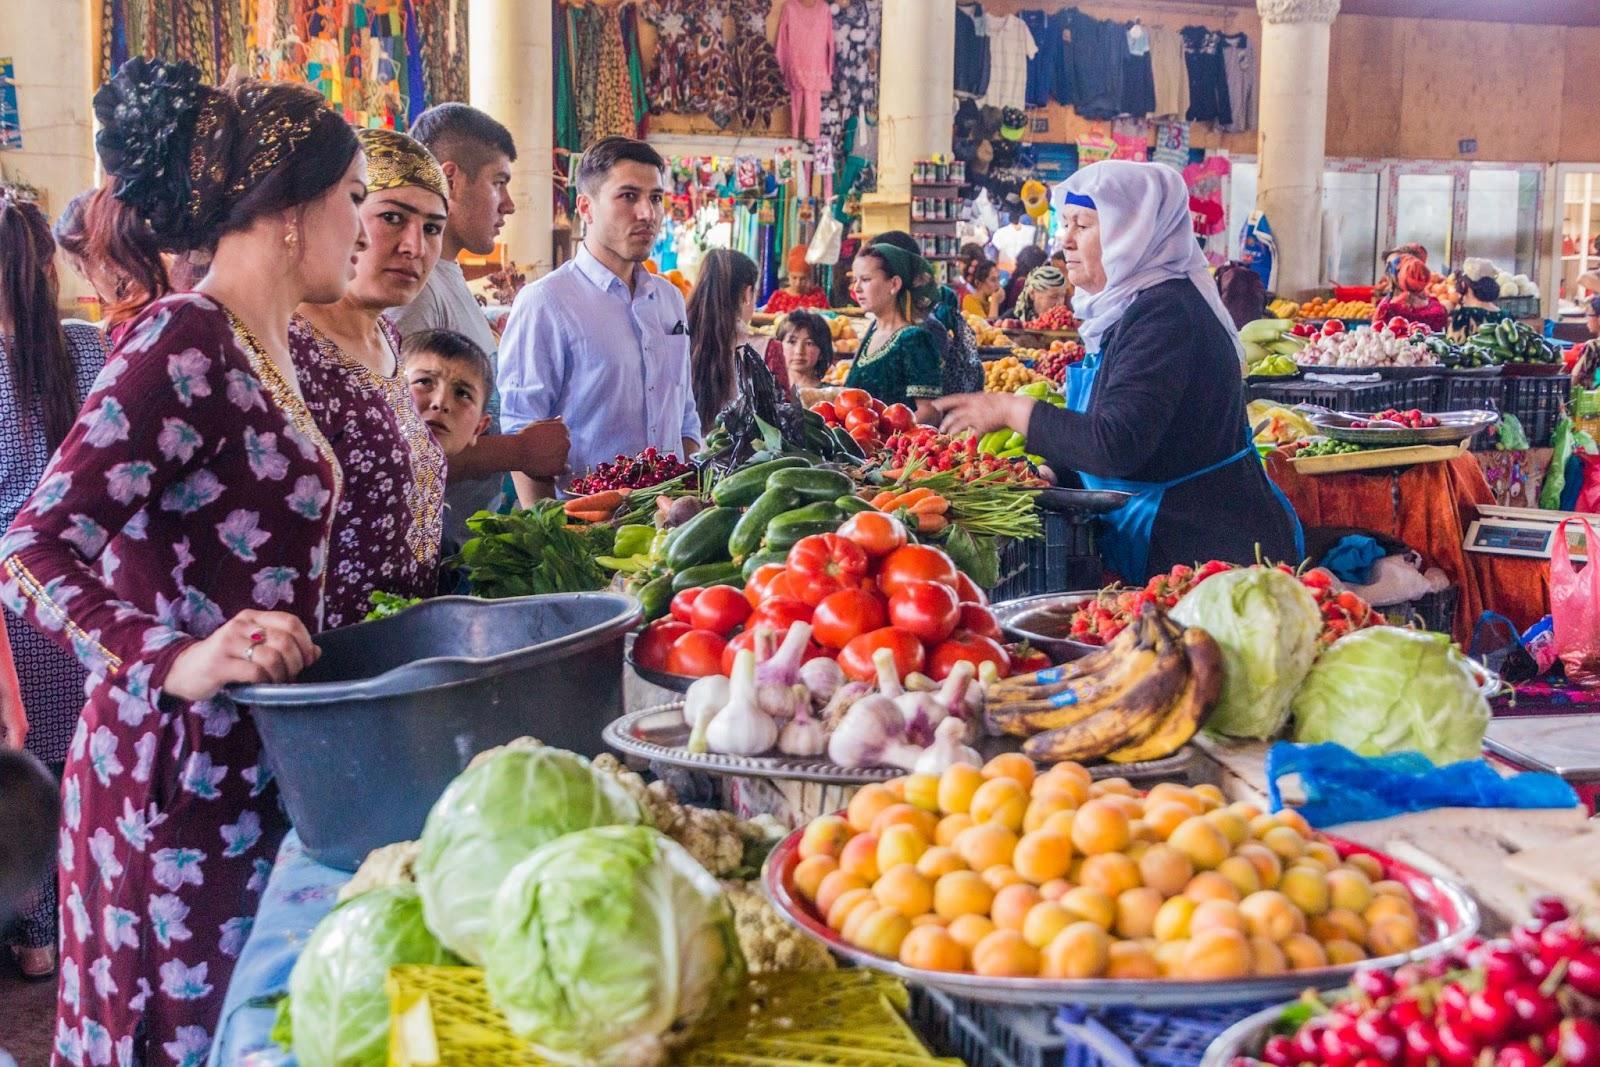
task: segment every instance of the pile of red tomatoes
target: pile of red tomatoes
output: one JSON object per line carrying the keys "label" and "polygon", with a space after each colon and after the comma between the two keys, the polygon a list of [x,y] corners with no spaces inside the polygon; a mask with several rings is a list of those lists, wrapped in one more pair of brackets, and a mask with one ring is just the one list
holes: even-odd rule
{"label": "pile of red tomatoes", "polygon": [[757,628],[769,627],[777,643],[796,621],[812,626],[812,645],[805,658],[834,657],[849,678],[871,683],[876,677],[873,655],[880,647],[892,651],[899,677],[918,671],[941,681],[958,661],[993,662],[1002,675],[1050,665],[1042,654],[1007,645],[982,591],[939,548],[909,543],[905,526],[895,515],[865,511],[848,519],[837,533],[812,535],[794,544],[784,563],[766,564],[755,570],[743,588],[728,585],[686,589],[673,598],[669,616],[650,624],[638,638],[632,655],[641,667],[689,676],[730,673],[737,650],[754,647]]}
{"label": "pile of red tomatoes", "polygon": [[909,430],[915,423],[914,412],[904,404],[886,405],[862,389],[844,389],[831,401],[821,401],[812,409],[830,426],[842,427],[869,454],[880,448],[884,440],[894,433]]}

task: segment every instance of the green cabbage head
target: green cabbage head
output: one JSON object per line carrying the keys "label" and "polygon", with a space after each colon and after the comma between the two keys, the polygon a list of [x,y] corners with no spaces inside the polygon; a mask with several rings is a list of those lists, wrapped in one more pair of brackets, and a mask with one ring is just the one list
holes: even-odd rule
{"label": "green cabbage head", "polygon": [[562,749],[544,748],[507,748],[455,778],[432,808],[424,826],[415,871],[427,924],[445,945],[471,963],[482,963],[482,945],[492,899],[507,873],[540,846],[571,831],[604,825],[635,825],[646,820],[638,804],[614,778],[593,771],[585,758]]}
{"label": "green cabbage head", "polygon": [[1240,738],[1269,738],[1280,732],[1286,722],[1290,700],[1312,665],[1323,622],[1315,598],[1296,577],[1274,568],[1256,566],[1220,573],[1204,580],[1181,599],[1170,614],[1179,624],[1201,627],[1218,642],[1224,657],[1224,682],[1220,701],[1205,723],[1207,728],[1217,733]]}
{"label": "green cabbage head", "polygon": [[746,965],[738,944],[731,906],[716,880],[678,844],[650,827],[608,826],[568,834],[539,849],[509,873],[495,898],[484,961],[488,992],[513,1029],[552,1062],[644,1067],[662,1062],[670,1047],[690,1036],[696,1024],[725,1008],[745,980]]}
{"label": "green cabbage head", "polygon": [[1330,645],[1312,669],[1293,703],[1294,740],[1304,743],[1334,741],[1362,755],[1374,756],[1409,750],[1418,751],[1437,764],[1480,758],[1490,710],[1471,663],[1453,644],[1448,635],[1393,627],[1376,627],[1354,631]]}
{"label": "green cabbage head", "polygon": [[385,984],[390,966],[401,964],[457,965],[461,962],[426,928],[416,887],[408,884],[368,890],[334,909],[319,922],[292,970],[289,983],[289,1015],[294,1053],[303,1067],[381,1067],[388,1062],[390,1003]]}

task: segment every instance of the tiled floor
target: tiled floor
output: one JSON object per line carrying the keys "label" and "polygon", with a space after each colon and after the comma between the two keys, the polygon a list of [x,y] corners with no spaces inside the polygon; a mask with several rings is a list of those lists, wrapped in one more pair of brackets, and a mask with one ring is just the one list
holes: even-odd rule
{"label": "tiled floor", "polygon": [[56,980],[29,982],[22,979],[8,950],[0,948],[0,1048],[16,1059],[19,1067],[48,1067],[55,1006]]}

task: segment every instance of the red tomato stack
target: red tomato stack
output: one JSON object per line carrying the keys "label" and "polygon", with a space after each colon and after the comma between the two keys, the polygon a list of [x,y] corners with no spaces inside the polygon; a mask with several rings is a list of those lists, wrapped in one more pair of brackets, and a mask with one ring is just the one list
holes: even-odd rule
{"label": "red tomato stack", "polygon": [[834,657],[849,678],[870,683],[877,678],[872,656],[880,647],[892,651],[900,678],[917,671],[942,681],[958,661],[993,662],[1003,676],[1016,669],[1038,669],[1037,654],[1008,648],[982,591],[937,547],[909,544],[905,526],[895,515],[865,511],[851,517],[836,533],[813,535],[796,542],[784,563],[765,564],[754,571],[742,590],[732,586],[687,589],[674,596],[669,616],[647,626],[635,644],[634,659],[643,667],[689,676],[730,673],[737,650],[754,647],[757,629],[768,626],[776,643],[797,620],[813,627],[813,645],[806,658]]}
{"label": "red tomato stack", "polygon": [[903,404],[885,405],[862,389],[845,389],[832,401],[821,401],[813,409],[830,426],[843,427],[869,454],[880,448],[883,441],[893,433],[909,430],[915,423],[913,410]]}

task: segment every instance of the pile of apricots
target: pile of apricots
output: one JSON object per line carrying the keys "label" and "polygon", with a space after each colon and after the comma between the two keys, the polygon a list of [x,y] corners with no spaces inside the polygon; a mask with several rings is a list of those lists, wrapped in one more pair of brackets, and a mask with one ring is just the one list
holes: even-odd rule
{"label": "pile of apricots", "polygon": [[1410,892],[1364,853],[1343,858],[1292,809],[1269,815],[1245,803],[1228,804],[1215,786],[1162,783],[1141,794],[1124,779],[1094,780],[1078,763],[1058,763],[1042,774],[1022,754],[1005,754],[981,768],[959,764],[938,775],[916,774],[859,789],[844,813],[816,817],[803,832],[792,885],[849,945],[919,969],[1008,977],[1218,980],[1348,964],[1419,947],[1422,927]]}

